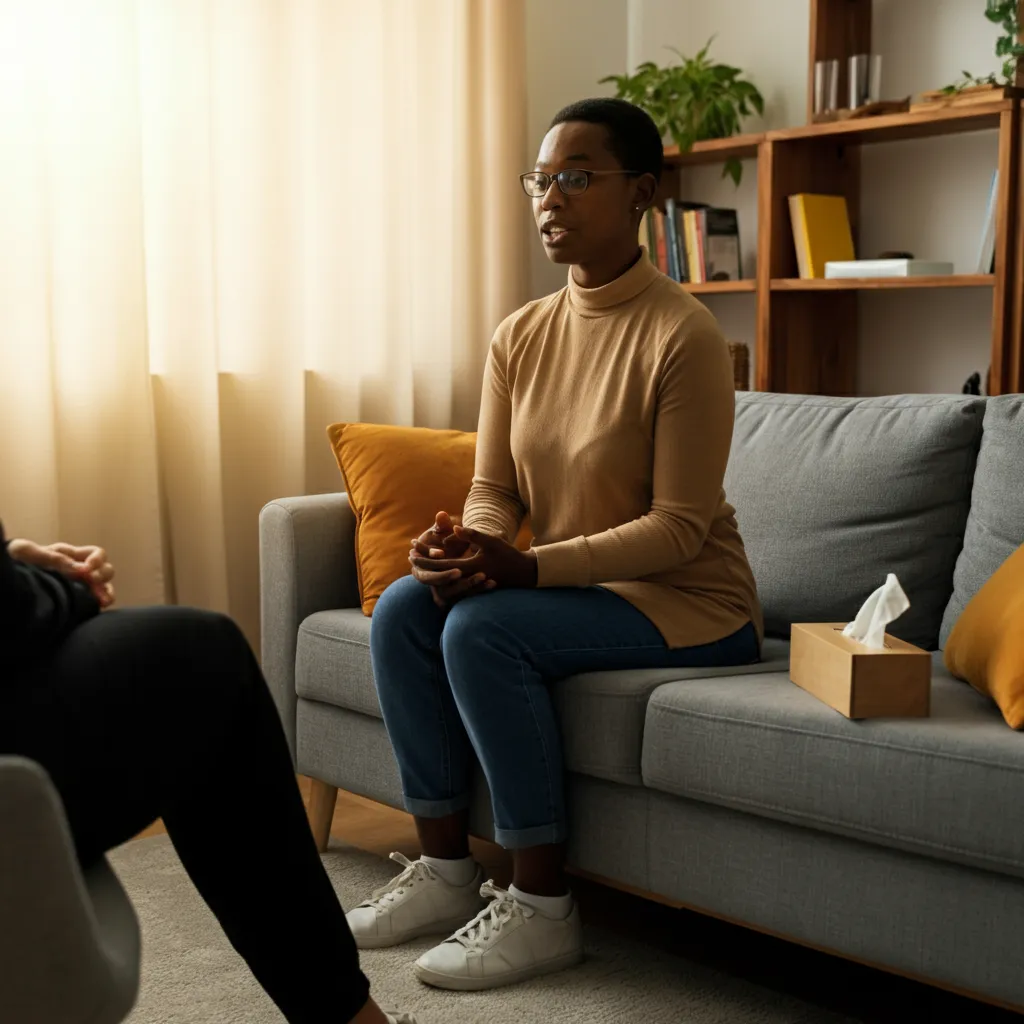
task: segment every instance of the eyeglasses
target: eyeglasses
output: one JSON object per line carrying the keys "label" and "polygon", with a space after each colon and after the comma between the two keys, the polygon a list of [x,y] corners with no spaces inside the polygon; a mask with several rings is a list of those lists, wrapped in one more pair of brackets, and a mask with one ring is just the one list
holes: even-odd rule
{"label": "eyeglasses", "polygon": [[579,195],[586,191],[590,183],[590,177],[594,175],[637,175],[642,172],[627,170],[605,170],[565,169],[553,175],[537,171],[522,173],[520,179],[523,189],[527,196],[534,198],[543,197],[548,191],[553,181],[557,181],[560,191],[566,195]]}

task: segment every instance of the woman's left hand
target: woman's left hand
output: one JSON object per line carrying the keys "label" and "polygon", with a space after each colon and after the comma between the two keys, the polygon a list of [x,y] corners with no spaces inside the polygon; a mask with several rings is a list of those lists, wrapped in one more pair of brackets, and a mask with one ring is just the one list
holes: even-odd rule
{"label": "woman's left hand", "polygon": [[112,581],[115,573],[104,549],[97,546],[77,546],[65,543],[59,543],[43,546],[24,539],[15,539],[8,544],[8,552],[11,557],[38,568],[56,571],[70,579],[81,582],[89,588],[103,610],[109,607],[115,602],[115,593]]}
{"label": "woman's left hand", "polygon": [[468,553],[464,557],[449,559],[437,559],[419,555],[410,558],[414,575],[421,579],[420,574],[445,573],[457,570],[461,572],[461,577],[466,578],[481,574],[500,588],[536,588],[538,572],[536,555],[532,551],[522,552],[504,540],[457,524],[454,528],[454,537],[471,545]]}

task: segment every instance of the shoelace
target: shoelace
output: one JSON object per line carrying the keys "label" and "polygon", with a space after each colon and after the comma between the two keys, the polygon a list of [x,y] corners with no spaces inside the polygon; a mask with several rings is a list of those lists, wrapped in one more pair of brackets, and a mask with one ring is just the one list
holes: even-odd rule
{"label": "shoelace", "polygon": [[496,886],[491,879],[482,885],[480,890],[481,896],[493,900],[478,915],[452,935],[452,940],[459,941],[467,948],[480,949],[509,922],[515,919],[530,916],[532,912],[519,903],[508,891]]}
{"label": "shoelace", "polygon": [[405,889],[419,881],[427,880],[436,877],[435,873],[423,860],[411,861],[399,852],[391,852],[390,859],[403,866],[404,870],[388,883],[372,893],[370,899],[361,904],[362,907],[370,907],[378,911],[383,909],[383,905],[389,904],[402,895]]}

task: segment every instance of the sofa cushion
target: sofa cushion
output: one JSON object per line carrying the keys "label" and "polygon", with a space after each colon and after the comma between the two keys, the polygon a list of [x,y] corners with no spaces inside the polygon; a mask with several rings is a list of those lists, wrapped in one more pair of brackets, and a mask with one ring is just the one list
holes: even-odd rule
{"label": "sofa cushion", "polygon": [[893,634],[928,649],[936,647],[942,615],[952,590],[953,569],[962,544],[985,400],[958,396],[896,396],[863,400],[751,393],[738,395],[735,434],[726,479],[726,494],[734,506],[763,605],[767,634],[787,637],[791,622],[847,621],[890,572],[896,573],[911,601],[911,609],[893,625]]}
{"label": "sofa cushion", "polygon": [[971,600],[956,622],[944,651],[945,665],[954,676],[968,682],[980,692],[995,701],[1008,725],[1017,730],[1024,729],[1024,546],[1022,544],[992,576]]}
{"label": "sofa cushion", "polygon": [[992,702],[949,675],[936,653],[933,666],[931,718],[848,720],[789,681],[787,673],[668,684],[655,691],[649,703],[643,746],[643,778],[647,787],[869,841],[1024,878],[1024,818],[1018,812],[1024,785],[1024,738],[1007,727]]}
{"label": "sofa cushion", "polygon": [[[627,784],[641,785],[640,759],[647,703],[651,693],[666,682],[717,675],[736,675],[735,667],[716,669],[666,669],[604,672],[579,675],[557,683],[554,690],[555,707],[561,722],[565,765],[568,770]],[[296,688],[299,697],[381,718],[369,656],[370,621],[357,609],[316,612],[302,623],[299,633],[296,667]],[[788,664],[788,643],[768,640],[763,649],[763,662],[743,668],[751,672],[775,672]]]}
{"label": "sofa cushion", "polygon": [[957,560],[953,580],[953,593],[943,616],[940,644],[944,647],[957,620],[971,599],[989,578],[1024,541],[1024,395],[1009,395],[988,399],[985,412],[980,450],[973,482],[970,511],[966,525],[963,548]]}

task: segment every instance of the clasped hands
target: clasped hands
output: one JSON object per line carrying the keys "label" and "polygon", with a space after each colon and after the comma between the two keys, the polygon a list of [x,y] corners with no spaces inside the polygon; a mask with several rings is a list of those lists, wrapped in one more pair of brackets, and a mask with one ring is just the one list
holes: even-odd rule
{"label": "clasped hands", "polygon": [[115,593],[112,581],[115,573],[104,549],[96,546],[78,546],[65,543],[59,543],[43,546],[26,539],[12,539],[8,545],[8,554],[19,561],[42,569],[55,571],[88,587],[102,609],[110,607],[115,602]]}
{"label": "clasped hands", "polygon": [[413,576],[420,582],[430,587],[436,604],[445,609],[460,600],[498,588],[534,588],[537,583],[537,561],[534,552],[522,552],[503,539],[458,525],[446,512],[438,512],[433,525],[418,538],[413,540],[409,556]]}

